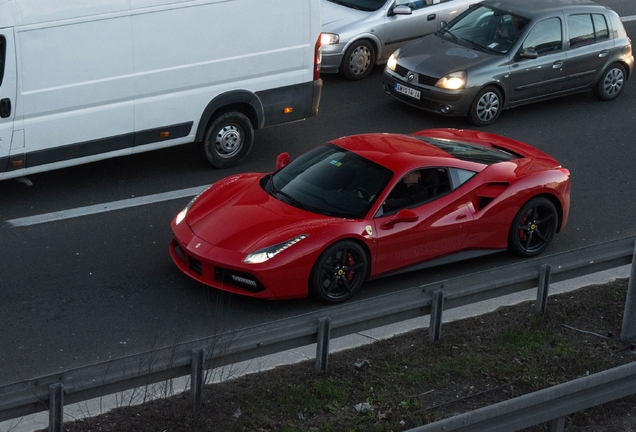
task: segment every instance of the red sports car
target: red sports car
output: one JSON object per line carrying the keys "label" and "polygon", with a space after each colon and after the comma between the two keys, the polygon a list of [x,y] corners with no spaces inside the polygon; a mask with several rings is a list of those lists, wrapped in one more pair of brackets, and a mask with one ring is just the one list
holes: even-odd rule
{"label": "red sports car", "polygon": [[409,135],[391,134],[367,134],[341,138],[313,149],[291,162],[286,152],[277,158],[277,172],[266,174],[250,173],[231,176],[216,183],[194,199],[176,216],[171,225],[175,237],[170,246],[172,259],[184,273],[203,283],[222,290],[267,299],[283,299],[310,296],[327,303],[337,303],[350,298],[367,278],[374,278],[443,258],[465,257],[479,252],[506,249],[525,257],[535,256],[547,248],[557,232],[564,228],[569,212],[570,172],[548,155],[523,143],[488,133],[463,130],[431,129]]}

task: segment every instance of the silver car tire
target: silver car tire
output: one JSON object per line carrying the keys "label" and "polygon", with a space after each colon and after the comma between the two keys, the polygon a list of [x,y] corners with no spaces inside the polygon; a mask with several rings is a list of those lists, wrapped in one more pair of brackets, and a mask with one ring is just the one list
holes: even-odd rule
{"label": "silver car tire", "polygon": [[470,122],[477,126],[482,126],[494,123],[497,119],[503,107],[503,101],[501,93],[496,87],[486,87],[479,92],[473,101],[468,114],[468,118]]}
{"label": "silver car tire", "polygon": [[218,168],[225,168],[238,165],[249,153],[252,147],[254,135],[253,127],[251,122],[244,114],[237,112],[230,112],[217,117],[208,128],[201,144],[204,156],[213,167]]}
{"label": "silver car tire", "polygon": [[599,99],[607,101],[615,99],[622,93],[626,78],[626,72],[624,67],[618,63],[614,63],[603,73],[602,77],[594,88],[594,93]]}
{"label": "silver car tire", "polygon": [[364,78],[369,75],[375,63],[376,57],[374,45],[370,41],[364,40],[360,40],[354,42],[345,52],[339,72],[345,79],[352,80],[359,80]]}

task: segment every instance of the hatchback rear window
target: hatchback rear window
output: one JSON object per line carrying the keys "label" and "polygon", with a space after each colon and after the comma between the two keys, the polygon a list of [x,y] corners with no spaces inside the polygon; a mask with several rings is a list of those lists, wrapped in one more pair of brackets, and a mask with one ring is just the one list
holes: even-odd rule
{"label": "hatchback rear window", "polygon": [[415,137],[444,151],[454,157],[458,159],[488,165],[521,158],[524,156],[499,148],[489,148],[473,144],[458,141],[441,139],[426,137]]}

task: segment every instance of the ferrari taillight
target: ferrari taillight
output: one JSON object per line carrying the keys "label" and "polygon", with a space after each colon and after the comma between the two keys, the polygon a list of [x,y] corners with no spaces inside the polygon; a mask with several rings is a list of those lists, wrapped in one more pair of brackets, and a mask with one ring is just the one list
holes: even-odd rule
{"label": "ferrari taillight", "polygon": [[563,168],[559,168],[559,172],[560,171],[567,175],[568,178],[570,178],[570,171],[567,169]]}

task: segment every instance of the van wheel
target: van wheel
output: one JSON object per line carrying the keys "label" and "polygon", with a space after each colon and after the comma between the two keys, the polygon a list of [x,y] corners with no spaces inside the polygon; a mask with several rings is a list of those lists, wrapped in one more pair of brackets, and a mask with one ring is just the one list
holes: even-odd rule
{"label": "van wheel", "polygon": [[618,97],[622,91],[624,86],[626,73],[625,68],[620,64],[616,63],[612,65],[604,72],[602,77],[594,88],[593,91],[598,98],[605,101],[612,100]]}
{"label": "van wheel", "polygon": [[340,72],[343,77],[349,80],[359,80],[364,78],[369,75],[375,63],[375,49],[372,43],[366,40],[360,40],[353,43],[346,51],[344,55],[340,69]]}
{"label": "van wheel", "polygon": [[224,168],[238,165],[249,153],[253,143],[254,133],[252,124],[248,118],[241,113],[235,112],[230,112],[220,116],[208,127],[202,143],[203,152],[206,158],[213,167],[218,168]]}

